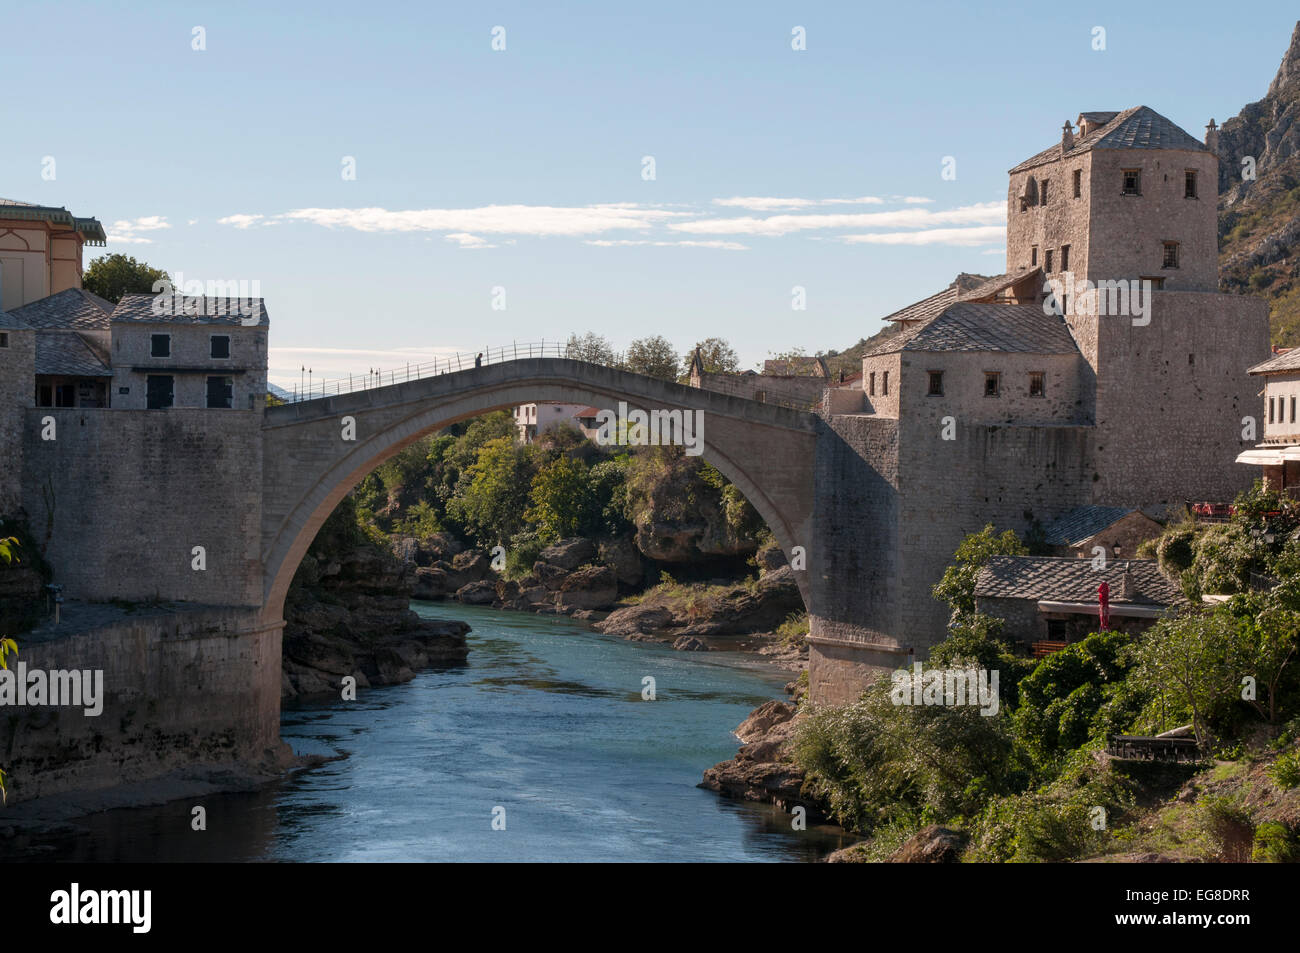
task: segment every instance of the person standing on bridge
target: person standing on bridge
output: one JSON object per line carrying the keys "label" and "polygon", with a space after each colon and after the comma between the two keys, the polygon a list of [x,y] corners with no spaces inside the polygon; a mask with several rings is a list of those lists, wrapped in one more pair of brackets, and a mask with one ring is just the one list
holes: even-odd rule
{"label": "person standing on bridge", "polygon": [[482,352],[477,354],[475,361],[475,367],[477,368],[482,366],[482,362],[483,356]]}

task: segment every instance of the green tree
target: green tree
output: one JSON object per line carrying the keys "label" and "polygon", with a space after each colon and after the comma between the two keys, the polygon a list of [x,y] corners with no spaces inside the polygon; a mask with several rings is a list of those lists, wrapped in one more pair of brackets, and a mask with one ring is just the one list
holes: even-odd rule
{"label": "green tree", "polygon": [[[722,338],[711,337],[697,343],[696,349],[700,352],[704,373],[737,373],[740,368],[739,358],[730,344]],[[683,375],[689,375],[694,355],[694,349],[683,357]]]}
{"label": "green tree", "polygon": [[581,335],[572,332],[565,347],[565,357],[570,359],[609,366],[615,366],[617,362],[614,350],[608,339],[593,332],[589,331]]}
{"label": "green tree", "polygon": [[537,536],[548,542],[576,535],[591,518],[592,499],[588,468],[582,461],[562,455],[538,472],[532,481],[529,499],[531,504],[525,515],[527,520],[537,526]]}
{"label": "green tree", "polygon": [[448,510],[480,544],[493,545],[505,542],[522,529],[532,475],[525,449],[516,446],[510,437],[501,437],[489,441],[482,446],[473,465],[461,475],[456,492],[449,502]]}
{"label": "green tree", "polygon": [[1008,530],[999,535],[989,523],[980,532],[968,535],[955,550],[953,564],[948,567],[939,583],[932,588],[933,596],[949,605],[952,611],[950,627],[966,623],[975,615],[975,584],[980,571],[993,555],[1027,555],[1028,551],[1013,531]]}
{"label": "green tree", "polygon": [[1211,740],[1210,725],[1213,715],[1240,698],[1241,678],[1245,674],[1243,660],[1247,654],[1238,622],[1227,608],[1221,606],[1212,612],[1198,612],[1161,620],[1146,632],[1136,647],[1133,677],[1155,698],[1189,714],[1198,741],[1204,747]]}
{"label": "green tree", "polygon": [[633,341],[628,347],[624,360],[624,367],[631,372],[672,381],[678,378],[678,361],[677,354],[672,344],[660,334]]}
{"label": "green tree", "polygon": [[115,304],[127,293],[153,294],[155,282],[166,280],[170,281],[169,274],[124,254],[112,254],[99,257],[91,261],[83,276],[83,288]]}

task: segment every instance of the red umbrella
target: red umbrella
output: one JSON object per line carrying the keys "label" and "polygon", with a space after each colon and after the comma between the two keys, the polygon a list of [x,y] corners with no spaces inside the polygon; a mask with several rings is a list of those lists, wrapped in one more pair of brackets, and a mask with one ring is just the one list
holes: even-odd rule
{"label": "red umbrella", "polygon": [[1109,628],[1109,587],[1107,583],[1103,581],[1098,587],[1099,609],[1099,631],[1107,631]]}

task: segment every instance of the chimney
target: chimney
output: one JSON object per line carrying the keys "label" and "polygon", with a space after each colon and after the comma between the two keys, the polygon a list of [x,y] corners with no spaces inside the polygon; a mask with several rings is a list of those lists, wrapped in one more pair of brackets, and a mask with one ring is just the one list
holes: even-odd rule
{"label": "chimney", "polygon": [[1074,142],[1074,138],[1072,124],[1067,120],[1064,124],[1062,136],[1062,151],[1067,152],[1073,148]]}
{"label": "chimney", "polygon": [[1206,128],[1205,144],[1207,148],[1211,153],[1218,154],[1218,129],[1214,119],[1212,118]]}

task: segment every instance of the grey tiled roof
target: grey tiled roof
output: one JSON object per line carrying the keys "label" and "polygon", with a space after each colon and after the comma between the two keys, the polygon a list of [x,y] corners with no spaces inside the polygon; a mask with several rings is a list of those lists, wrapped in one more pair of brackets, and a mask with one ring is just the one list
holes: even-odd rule
{"label": "grey tiled roof", "polygon": [[883,320],[891,322],[913,321],[930,319],[939,315],[944,309],[958,300],[958,291],[954,284],[948,288],[886,316]]}
{"label": "grey tiled roof", "polygon": [[1293,348],[1276,355],[1267,360],[1249,368],[1248,373],[1255,374],[1261,374],[1300,370],[1300,348]]}
{"label": "grey tiled roof", "polygon": [[[1060,557],[992,556],[979,574],[976,583],[976,597],[1043,600],[1071,602],[1097,602],[1097,587],[1103,580],[1109,585],[1111,603],[1144,603],[1168,606],[1184,601],[1181,591],[1161,573],[1155,559],[1109,560],[1104,570],[1093,569],[1091,559]],[[1138,595],[1128,600],[1122,598],[1122,579],[1126,565],[1130,569]]]}
{"label": "grey tiled roof", "polygon": [[0,329],[13,330],[30,330],[30,326],[10,312],[0,311]]}
{"label": "grey tiled roof", "polygon": [[1132,149],[1169,149],[1191,151],[1206,151],[1206,146],[1170,120],[1146,106],[1136,106],[1117,114],[1095,113],[1082,115],[1100,118],[1109,115],[1114,116],[1104,125],[1085,136],[1076,138],[1071,149],[1063,153],[1063,144],[1059,142],[1009,170],[1013,174],[1064,157],[1074,157],[1095,148]]}
{"label": "grey tiled roof", "polygon": [[[150,294],[129,294],[122,297],[112,315],[112,322],[216,324],[214,325],[242,325],[244,320],[241,309],[255,310],[257,318],[256,325],[266,327],[270,323],[262,298],[251,299],[175,296],[175,310],[180,311],[182,300],[187,310],[195,312],[173,314],[170,310],[161,315],[153,313],[153,303],[158,296]],[[248,326],[254,326],[250,313]]]}
{"label": "grey tiled roof", "polygon": [[1070,545],[1093,536],[1134,510],[1129,508],[1094,505],[1085,505],[1076,508],[1052,521],[1044,527],[1046,542],[1050,545]]}
{"label": "grey tiled roof", "polygon": [[891,353],[898,351],[991,351],[1052,354],[1077,353],[1078,349],[1063,317],[1045,314],[1041,306],[974,302],[957,302],[927,323],[909,329],[873,348],[867,355]]}
{"label": "grey tiled roof", "polygon": [[111,376],[111,371],[82,336],[74,331],[46,330],[37,332],[35,354],[35,373],[39,375],[95,376],[102,377]]}
{"label": "grey tiled roof", "polygon": [[83,289],[68,289],[29,303],[11,312],[32,327],[46,329],[109,330],[110,326],[109,317],[114,307],[112,303]]}

